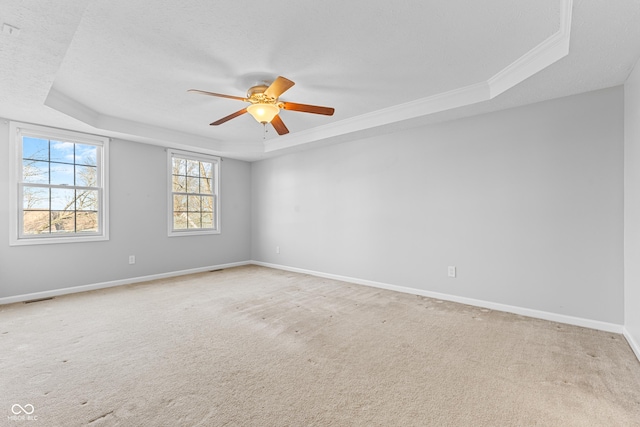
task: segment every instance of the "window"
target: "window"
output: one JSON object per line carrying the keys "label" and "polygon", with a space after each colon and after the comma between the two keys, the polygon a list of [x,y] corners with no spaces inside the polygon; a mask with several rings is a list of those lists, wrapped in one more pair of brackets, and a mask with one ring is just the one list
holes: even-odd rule
{"label": "window", "polygon": [[108,138],[34,125],[11,122],[11,181],[10,222],[11,226],[10,241],[12,245],[108,240],[107,213],[107,164]]}
{"label": "window", "polygon": [[220,158],[213,156],[185,152],[174,150],[168,150],[169,186],[169,236],[176,236],[219,233],[219,170]]}

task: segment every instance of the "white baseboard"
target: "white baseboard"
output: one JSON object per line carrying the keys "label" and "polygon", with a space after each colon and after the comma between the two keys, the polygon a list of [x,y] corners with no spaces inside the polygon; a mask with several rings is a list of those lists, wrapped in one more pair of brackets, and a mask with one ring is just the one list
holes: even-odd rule
{"label": "white baseboard", "polygon": [[67,294],[83,292],[112,287],[166,278],[202,272],[246,265],[251,264],[250,260],[249,261],[237,262],[197,268],[150,275],[93,284],[58,289],[40,292],[26,294],[0,298],[0,305],[13,303],[53,297]]}
{"label": "white baseboard", "polygon": [[511,313],[546,320],[614,333],[623,334],[623,325],[576,317],[554,313],[486,301],[412,288],[332,274],[275,264],[268,263],[257,261],[250,261],[253,264],[283,270],[301,273],[358,284],[432,298],[449,301]]}
{"label": "white baseboard", "polygon": [[457,296],[378,282],[282,265],[256,261],[243,261],[238,262],[163,273],[79,286],[26,294],[0,298],[0,305],[52,297],[68,294],[88,291],[178,276],[252,264],[261,266],[337,280],[405,293],[454,302],[546,320],[609,332],[623,334],[640,362],[640,347],[623,325],[615,324],[554,313]]}
{"label": "white baseboard", "polygon": [[623,334],[639,361],[640,361],[640,347],[639,343],[635,341],[633,337],[626,328],[627,327],[623,327]]}

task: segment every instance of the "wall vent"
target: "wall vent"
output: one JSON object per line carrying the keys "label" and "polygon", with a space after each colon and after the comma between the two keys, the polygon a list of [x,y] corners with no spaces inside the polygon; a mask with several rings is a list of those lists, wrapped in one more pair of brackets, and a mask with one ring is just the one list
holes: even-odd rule
{"label": "wall vent", "polygon": [[24,301],[24,304],[28,304],[38,302],[50,300],[52,300],[55,298],[53,297],[48,297],[46,298],[34,299],[32,300]]}

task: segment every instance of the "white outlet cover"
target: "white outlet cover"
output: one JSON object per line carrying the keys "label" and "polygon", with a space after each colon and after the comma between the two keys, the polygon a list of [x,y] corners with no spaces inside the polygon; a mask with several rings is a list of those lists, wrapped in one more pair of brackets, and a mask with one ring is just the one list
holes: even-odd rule
{"label": "white outlet cover", "polygon": [[448,276],[454,278],[456,277],[456,267],[454,266],[449,266],[448,269]]}

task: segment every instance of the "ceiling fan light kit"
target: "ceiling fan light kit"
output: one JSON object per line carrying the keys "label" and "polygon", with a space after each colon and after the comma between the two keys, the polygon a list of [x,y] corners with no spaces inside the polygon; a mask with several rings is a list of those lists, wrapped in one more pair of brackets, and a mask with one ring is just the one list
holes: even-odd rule
{"label": "ceiling fan light kit", "polygon": [[260,103],[256,103],[249,106],[247,108],[248,113],[253,116],[255,120],[262,124],[271,123],[274,117],[279,113],[280,109],[277,105],[273,104]]}
{"label": "ceiling fan light kit", "polygon": [[283,135],[290,132],[289,131],[279,116],[280,109],[332,116],[335,108],[286,102],[280,102],[278,98],[296,83],[281,76],[280,76],[268,86],[264,85],[253,86],[249,89],[245,98],[236,96],[228,95],[193,89],[190,89],[189,92],[243,101],[252,104],[245,108],[211,123],[212,126],[217,126],[248,112],[258,122],[265,125],[271,123],[279,135]]}

